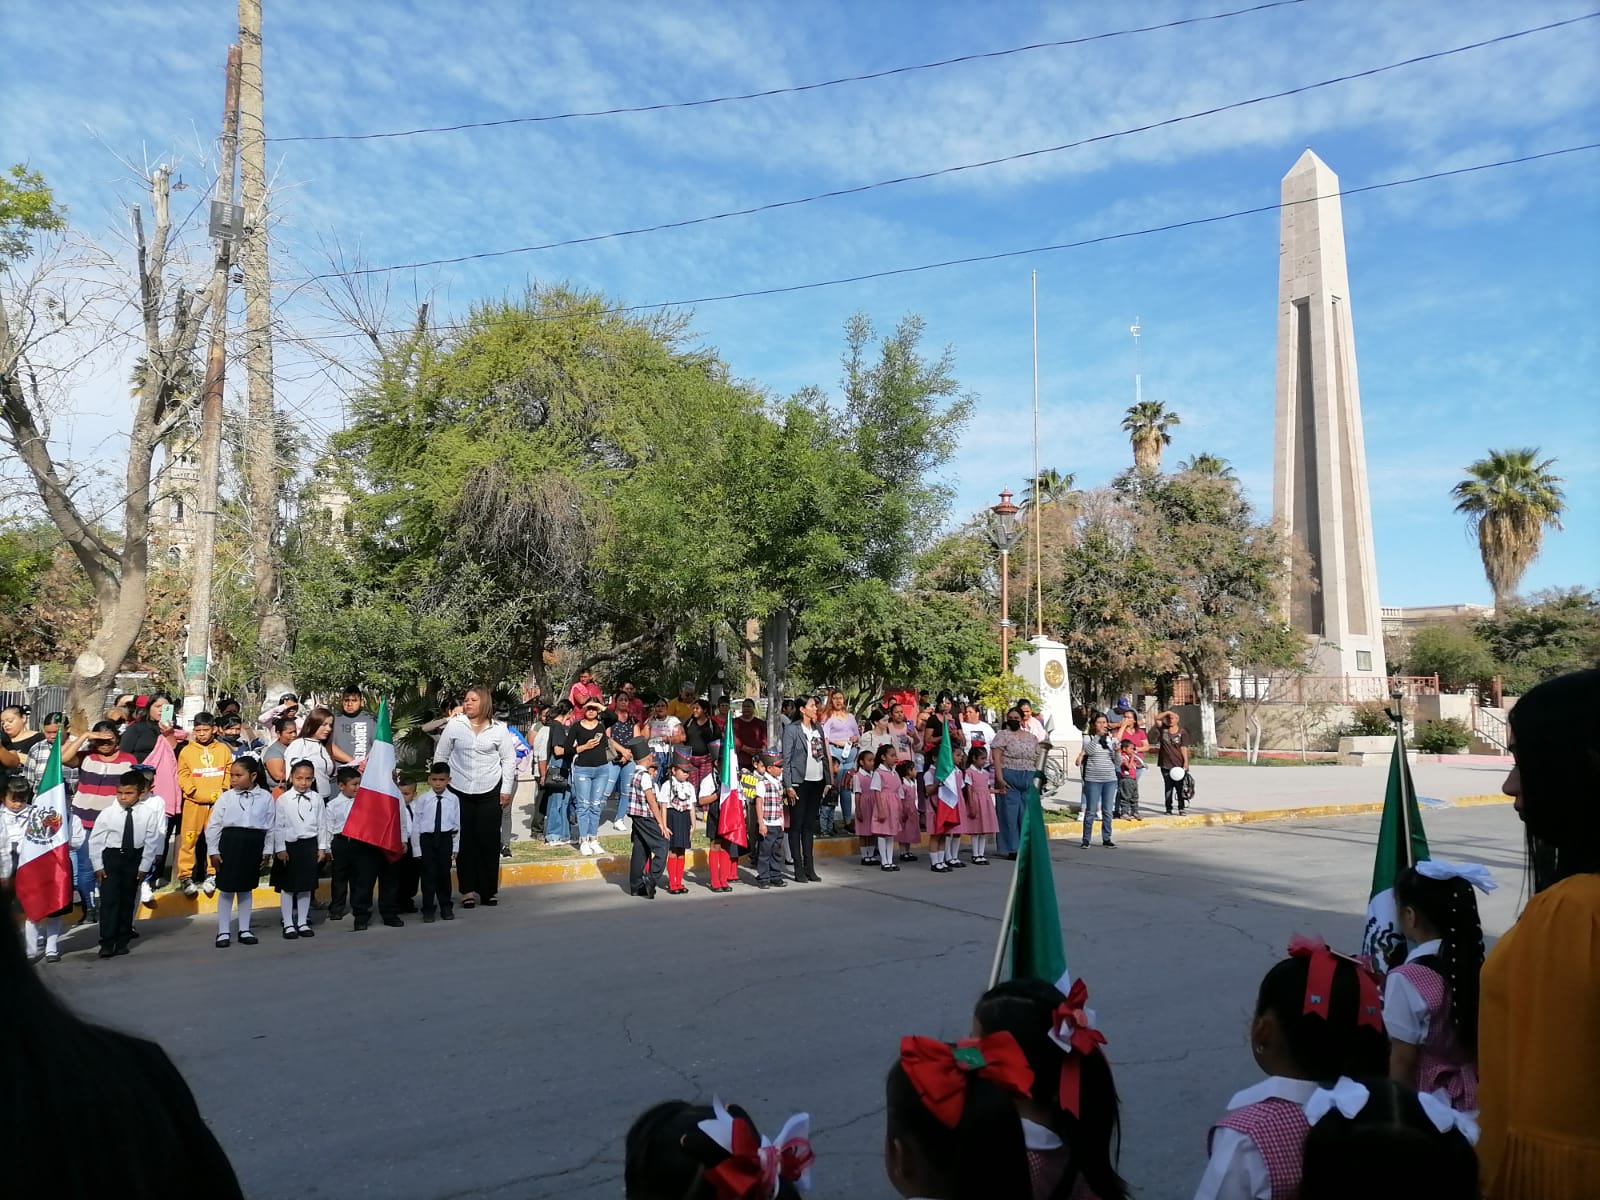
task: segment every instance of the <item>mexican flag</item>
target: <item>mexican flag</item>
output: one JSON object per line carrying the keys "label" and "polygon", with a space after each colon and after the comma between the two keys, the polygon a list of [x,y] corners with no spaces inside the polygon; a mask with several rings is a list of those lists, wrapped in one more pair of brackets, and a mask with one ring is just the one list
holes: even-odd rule
{"label": "mexican flag", "polygon": [[72,866],[69,842],[71,819],[61,765],[61,739],[57,732],[23,835],[14,881],[16,893],[28,921],[38,922],[70,905],[72,893]]}
{"label": "mexican flag", "polygon": [[1393,885],[1402,869],[1431,858],[1401,737],[1397,731],[1379,831],[1374,870],[1361,953],[1380,974],[1403,961],[1406,953],[1406,942],[1398,927]]}
{"label": "mexican flag", "polygon": [[946,834],[958,826],[961,820],[962,780],[954,765],[949,729],[949,720],[941,720],[941,737],[935,769],[935,777],[939,784],[938,805],[933,815],[932,831],[935,835]]}
{"label": "mexican flag", "polygon": [[369,750],[357,793],[353,799],[343,832],[347,838],[377,846],[392,861],[396,862],[406,854],[400,815],[401,798],[396,777],[396,761],[387,699],[380,702],[373,745]]}
{"label": "mexican flag", "polygon": [[1003,925],[1002,944],[1009,940],[1012,978],[1036,978],[1052,983],[1065,994],[1072,982],[1065,955],[1046,827],[1040,797],[1038,774],[1025,799],[1019,851],[1012,887],[1008,921]]}
{"label": "mexican flag", "polygon": [[740,787],[740,774],[736,757],[731,717],[723,736],[720,773],[718,777],[720,802],[718,813],[718,836],[734,846],[745,847],[748,837],[743,794]]}

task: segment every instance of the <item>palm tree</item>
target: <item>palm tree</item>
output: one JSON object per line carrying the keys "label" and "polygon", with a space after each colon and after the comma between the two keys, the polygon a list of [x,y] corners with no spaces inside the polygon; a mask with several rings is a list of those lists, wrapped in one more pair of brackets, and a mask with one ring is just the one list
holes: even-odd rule
{"label": "palm tree", "polygon": [[1545,527],[1560,529],[1564,502],[1561,479],[1550,471],[1555,459],[1538,460],[1537,447],[1495,451],[1467,468],[1467,477],[1453,487],[1457,512],[1467,515],[1469,529],[1476,533],[1486,575],[1492,587],[1497,609],[1513,599],[1518,582],[1539,553]]}
{"label": "palm tree", "polygon": [[1179,471],[1217,480],[1235,481],[1237,476],[1230,463],[1224,458],[1205,452],[1200,452],[1179,464]]}
{"label": "palm tree", "polygon": [[1136,470],[1159,472],[1163,448],[1171,442],[1170,429],[1181,423],[1178,415],[1165,407],[1161,402],[1141,400],[1130,407],[1122,422],[1122,428],[1129,433]]}
{"label": "palm tree", "polygon": [[1031,507],[1037,490],[1039,505],[1048,505],[1061,502],[1071,493],[1075,483],[1075,473],[1063,473],[1051,468],[1042,468],[1039,473],[1037,480],[1031,480],[1024,492],[1023,507]]}

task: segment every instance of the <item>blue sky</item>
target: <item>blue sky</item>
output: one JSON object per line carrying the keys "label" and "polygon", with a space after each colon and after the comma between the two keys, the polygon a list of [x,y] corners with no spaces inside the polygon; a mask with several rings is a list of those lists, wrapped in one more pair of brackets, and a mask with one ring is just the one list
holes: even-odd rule
{"label": "blue sky", "polygon": [[[1304,2],[1225,20],[735,104],[363,142],[283,142],[270,147],[278,223],[275,271],[286,322],[311,336],[334,328],[299,280],[326,268],[332,238],[374,266],[551,241],[748,206],[1070,142],[1391,63],[1588,12],[1581,0],[1555,4]],[[387,277],[396,321],[422,296],[446,315],[534,280],[568,280],[631,304],[677,300],[1081,239],[1276,203],[1280,178],[1309,145],[1352,187],[1600,140],[1600,19],[1384,74],[1017,163],[679,230]],[[1345,199],[1346,231],[1383,604],[1488,602],[1477,553],[1447,495],[1465,465],[1491,447],[1539,445],[1566,478],[1570,509],[1524,586],[1600,585],[1600,344],[1600,151]],[[1030,461],[1029,270],[1038,270],[1043,463],[1100,484],[1130,461],[1118,422],[1133,393],[1130,323],[1141,319],[1145,393],[1182,414],[1169,462],[1206,450],[1231,459],[1258,504],[1270,505],[1278,219],[1269,213],[1188,230],[833,288],[699,306],[693,326],[743,376],[779,393],[837,381],[841,324],[859,309],[887,327],[908,310],[924,314],[931,348],[949,344],[979,407],[950,467],[954,519],[1025,483]],[[676,100],[770,88],[1246,7],[1251,0],[1114,4],[754,3],[726,4],[336,3],[266,0],[268,135],[364,132]],[[138,184],[127,163],[173,161],[196,188],[208,185],[226,47],[237,32],[227,0],[102,3],[71,21],[60,3],[8,0],[0,20],[0,156],[44,169],[85,233],[118,237]],[[55,433],[86,459],[107,452],[125,406],[125,362],[82,371]],[[284,401],[314,431],[340,423],[337,380],[307,348],[279,353]],[[354,354],[356,342],[318,342],[322,353]]]}

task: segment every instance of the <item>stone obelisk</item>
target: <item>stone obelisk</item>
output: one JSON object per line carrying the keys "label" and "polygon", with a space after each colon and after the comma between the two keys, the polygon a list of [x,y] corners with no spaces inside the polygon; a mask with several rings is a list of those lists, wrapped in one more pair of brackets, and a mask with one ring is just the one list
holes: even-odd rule
{"label": "stone obelisk", "polygon": [[1276,389],[1274,519],[1306,556],[1311,578],[1300,568],[1293,573],[1286,608],[1291,625],[1311,639],[1313,672],[1382,680],[1386,674],[1356,360],[1338,178],[1309,148],[1282,180],[1280,275]]}

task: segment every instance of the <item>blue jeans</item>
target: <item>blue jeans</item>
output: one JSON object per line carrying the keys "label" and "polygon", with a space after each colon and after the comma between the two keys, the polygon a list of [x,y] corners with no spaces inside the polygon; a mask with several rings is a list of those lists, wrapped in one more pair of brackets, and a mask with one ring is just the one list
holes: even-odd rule
{"label": "blue jeans", "polygon": [[74,882],[82,900],[83,905],[87,907],[94,904],[96,882],[89,851],[87,835],[83,844],[73,852],[74,872]]}
{"label": "blue jeans", "polygon": [[[839,819],[849,824],[852,820],[853,795],[850,791],[837,787],[832,801],[838,807]],[[836,747],[829,747],[834,760],[835,771],[834,776],[835,780],[843,780],[851,758],[850,752]]]}
{"label": "blue jeans", "polygon": [[1102,842],[1112,841],[1112,824],[1117,785],[1115,779],[1106,781],[1084,781],[1082,787],[1083,806],[1082,810],[1083,824],[1082,840],[1084,845],[1089,844],[1096,812],[1100,814]]}
{"label": "blue jeans", "polygon": [[598,835],[601,812],[609,787],[610,776],[615,769],[614,764],[605,764],[598,766],[574,766],[571,775],[571,789],[579,839],[595,839]]}
{"label": "blue jeans", "polygon": [[617,797],[617,803],[613,820],[621,820],[625,817],[629,799],[632,779],[637,769],[636,764],[631,761],[627,763],[614,766],[613,770],[618,770],[613,790]]}
{"label": "blue jeans", "polygon": [[997,840],[998,854],[1016,854],[1020,846],[1020,837],[1024,803],[1028,792],[1033,784],[1034,772],[1026,769],[1019,770],[1007,768],[1003,772],[1005,787],[997,798],[997,815],[998,821]]}
{"label": "blue jeans", "polygon": [[569,817],[569,810],[571,803],[571,793],[568,789],[549,795],[545,820],[545,839],[548,844],[563,844],[571,841],[571,825]]}

